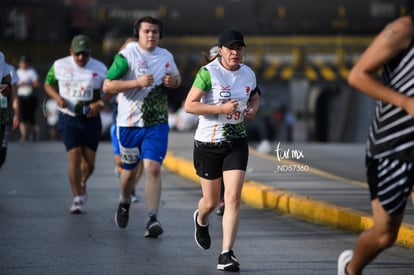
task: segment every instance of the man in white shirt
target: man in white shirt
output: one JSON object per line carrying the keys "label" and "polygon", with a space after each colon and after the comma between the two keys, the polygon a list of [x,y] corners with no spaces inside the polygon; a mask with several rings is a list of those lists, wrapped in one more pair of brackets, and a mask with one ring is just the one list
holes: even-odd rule
{"label": "man in white shirt", "polygon": [[77,35],[72,40],[69,56],[56,60],[48,71],[44,86],[46,92],[50,97],[56,101],[60,111],[58,122],[58,132],[66,148],[69,158],[69,179],[73,197],[73,202],[69,213],[76,214],[82,213],[87,200],[86,187],[86,182],[93,172],[95,163],[96,152],[100,141],[102,128],[101,121],[99,114],[105,103],[112,97],[109,95],[102,96],[102,86],[108,68],[100,61],[91,57],[91,42],[90,38],[84,35]]}
{"label": "man in white shirt", "polygon": [[161,194],[161,164],[166,154],[169,128],[168,123],[168,117],[167,88],[172,89],[177,88],[181,82],[181,78],[172,54],[167,50],[157,46],[162,35],[162,22],[152,17],[143,17],[134,24],[134,37],[138,38],[138,42],[133,41],[128,44],[115,56],[114,61],[109,70],[104,85],[104,93],[119,94],[118,112],[117,119],[118,134],[123,168],[120,179],[121,187],[120,201],[115,218],[116,225],[120,228],[125,228],[128,224],[131,195],[136,180],[136,176],[139,171],[139,162],[143,160],[146,177],[145,191],[148,220],[144,237],[155,238],[162,234],[163,230],[157,218]]}

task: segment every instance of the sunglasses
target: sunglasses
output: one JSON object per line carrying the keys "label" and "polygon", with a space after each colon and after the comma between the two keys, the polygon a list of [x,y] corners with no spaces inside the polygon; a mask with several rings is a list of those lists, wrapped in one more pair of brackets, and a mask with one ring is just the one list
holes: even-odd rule
{"label": "sunglasses", "polygon": [[85,51],[80,51],[82,52],[75,53],[74,52],[75,56],[78,56],[83,55],[81,56],[87,57],[91,54],[90,53]]}

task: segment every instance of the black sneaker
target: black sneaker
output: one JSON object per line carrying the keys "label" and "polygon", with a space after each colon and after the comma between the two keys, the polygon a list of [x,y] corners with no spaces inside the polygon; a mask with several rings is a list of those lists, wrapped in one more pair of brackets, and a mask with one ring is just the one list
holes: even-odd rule
{"label": "black sneaker", "polygon": [[145,237],[150,238],[156,238],[162,234],[163,234],[163,230],[160,224],[155,215],[151,215],[150,217],[149,215],[149,219],[146,225],[146,231],[144,235]]}
{"label": "black sneaker", "polygon": [[194,213],[193,215],[194,221],[195,230],[194,237],[197,244],[200,248],[205,249],[209,249],[211,245],[211,240],[208,229],[208,225],[206,226],[200,226],[197,221],[198,215],[198,208]]}
{"label": "black sneaker", "polygon": [[127,227],[129,217],[129,213],[130,203],[119,203],[119,206],[115,216],[115,222],[118,227],[123,229]]}
{"label": "black sneaker", "polygon": [[239,264],[239,263],[232,250],[230,250],[230,251],[220,255],[218,259],[218,263],[217,268],[218,270],[227,271],[238,272],[240,271]]}

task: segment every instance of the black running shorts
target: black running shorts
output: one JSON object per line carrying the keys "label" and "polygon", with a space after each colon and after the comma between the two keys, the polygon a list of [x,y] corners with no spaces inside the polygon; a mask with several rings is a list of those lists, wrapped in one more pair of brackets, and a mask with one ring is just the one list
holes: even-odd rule
{"label": "black running shorts", "polygon": [[244,138],[231,141],[226,141],[218,143],[206,143],[195,140],[194,143],[193,160],[197,175],[203,178],[210,179],[216,179],[222,177],[223,171],[232,170],[241,170],[246,171],[249,152],[247,139]]}
{"label": "black running shorts", "polygon": [[62,140],[65,145],[67,151],[79,147],[87,147],[96,153],[101,137],[101,132],[102,126],[100,117],[89,118],[83,117],[75,117],[64,114],[60,112],[59,117],[57,128]]}

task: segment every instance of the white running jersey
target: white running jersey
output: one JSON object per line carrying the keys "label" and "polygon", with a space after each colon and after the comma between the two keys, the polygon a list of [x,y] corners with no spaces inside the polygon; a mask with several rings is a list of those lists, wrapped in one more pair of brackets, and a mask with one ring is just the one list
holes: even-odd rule
{"label": "white running jersey", "polygon": [[11,77],[11,85],[17,84],[19,80],[19,78],[16,71],[15,67],[13,65],[6,63],[7,73],[8,71]]}
{"label": "white running jersey", "polygon": [[[19,79],[17,75],[15,67],[13,65],[6,63],[6,72],[9,73],[9,74],[11,78],[11,85],[15,85],[18,81]],[[9,99],[0,94],[0,108],[7,108]]]}
{"label": "white running jersey", "polygon": [[18,68],[17,71],[17,75],[19,79],[17,92],[19,97],[25,97],[33,95],[34,89],[32,85],[33,82],[38,80],[38,75],[36,71],[32,68],[28,68],[25,70]]}
{"label": "white running jersey", "polygon": [[4,55],[0,50],[0,82],[2,78],[8,75],[8,71],[7,71],[5,59]]}
{"label": "white running jersey", "polygon": [[244,123],[244,112],[251,93],[256,89],[256,77],[254,73],[248,66],[241,64],[239,69],[235,71],[230,71],[224,68],[220,63],[218,57],[200,70],[207,69],[210,75],[210,79],[202,79],[202,73],[198,74],[194,85],[198,87],[197,82],[211,81],[211,90],[207,91],[201,99],[202,103],[213,105],[218,105],[231,99],[237,99],[239,104],[237,110],[231,115],[222,114],[216,115],[199,115],[199,123],[195,135],[195,140],[206,142],[218,142],[226,140],[231,140],[246,137],[247,133]]}
{"label": "white running jersey", "polygon": [[90,58],[87,64],[83,67],[79,67],[74,61],[72,56],[68,56],[63,58],[62,58],[55,61],[53,66],[54,70],[54,75],[57,81],[58,81],[59,93],[66,101],[68,105],[68,108],[60,109],[60,111],[73,116],[75,115],[75,106],[79,103],[91,102],[94,98],[94,93],[97,91],[101,92],[107,69],[106,65],[99,61],[93,58]]}
{"label": "white running jersey", "polygon": [[[9,74],[5,60],[4,54],[0,51],[0,84],[3,77],[7,76]],[[6,110],[8,106],[8,102],[7,97],[0,94],[0,108],[4,110]],[[0,123],[3,123],[2,115],[0,112]]]}
{"label": "white running jersey", "polygon": [[157,47],[151,52],[140,49],[137,42],[131,42],[124,49],[120,51],[120,55],[124,56],[128,63],[128,70],[122,79],[127,80],[136,79],[145,74],[152,74],[155,83],[150,87],[133,89],[119,94],[117,125],[124,127],[147,127],[168,121],[167,102],[167,97],[163,87],[161,87],[164,76],[167,74],[174,76],[180,75],[174,60],[173,55],[167,50],[163,48]]}

